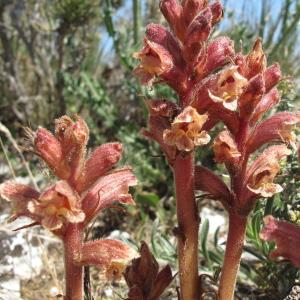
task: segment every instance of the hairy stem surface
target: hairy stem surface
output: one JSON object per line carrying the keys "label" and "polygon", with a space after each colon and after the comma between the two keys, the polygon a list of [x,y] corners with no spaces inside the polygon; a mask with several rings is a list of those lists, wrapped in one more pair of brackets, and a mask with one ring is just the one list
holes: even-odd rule
{"label": "hairy stem surface", "polygon": [[177,156],[174,166],[174,175],[176,194],[177,214],[179,229],[177,234],[178,242],[179,273],[180,283],[180,288],[181,300],[198,300],[200,292],[198,282],[198,241],[199,221],[194,192],[194,154],[191,153],[184,156],[180,155]]}
{"label": "hairy stem surface", "polygon": [[243,247],[245,238],[245,232],[246,228],[247,218],[238,215],[234,213],[229,213],[229,228],[226,246],[225,256],[223,265],[222,270],[219,289],[218,296],[218,300],[231,300],[233,299],[236,282],[237,274],[239,269],[241,257],[243,251]]}
{"label": "hairy stem surface", "polygon": [[83,267],[74,264],[73,256],[75,252],[79,251],[82,244],[83,234],[83,229],[82,224],[69,224],[67,228],[66,233],[64,237],[64,246],[65,268],[65,275],[66,285],[65,296],[66,294],[65,300],[83,300]]}

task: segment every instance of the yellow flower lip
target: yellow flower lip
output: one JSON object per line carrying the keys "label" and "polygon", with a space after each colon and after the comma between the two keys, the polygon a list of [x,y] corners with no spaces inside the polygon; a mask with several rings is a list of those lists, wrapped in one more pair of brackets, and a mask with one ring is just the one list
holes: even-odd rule
{"label": "yellow flower lip", "polygon": [[220,103],[226,108],[233,111],[237,110],[238,104],[238,99],[243,92],[245,87],[248,83],[248,80],[240,74],[238,70],[238,66],[231,66],[220,73],[219,78],[217,83],[217,87],[215,91],[208,91],[210,97],[213,102]]}
{"label": "yellow flower lip", "polygon": [[188,106],[176,117],[171,125],[171,129],[164,130],[163,137],[165,143],[169,145],[174,146],[180,151],[191,151],[197,146],[201,146],[206,144],[210,142],[210,137],[205,130],[202,130],[203,126],[208,119],[208,115],[199,115],[195,108]]}

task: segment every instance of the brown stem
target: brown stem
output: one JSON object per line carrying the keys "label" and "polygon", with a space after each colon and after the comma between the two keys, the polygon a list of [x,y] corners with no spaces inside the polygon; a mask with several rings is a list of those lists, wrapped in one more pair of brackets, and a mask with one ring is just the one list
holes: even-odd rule
{"label": "brown stem", "polygon": [[83,300],[83,267],[75,265],[73,259],[75,252],[79,251],[82,244],[83,236],[83,228],[82,224],[69,224],[66,231],[64,238],[64,245],[65,267],[66,288],[65,292],[65,300]]}
{"label": "brown stem", "polygon": [[244,243],[246,226],[247,221],[247,217],[241,216],[234,213],[229,213],[229,228],[226,246],[225,256],[223,265],[222,270],[219,289],[218,296],[218,300],[231,300],[233,299],[236,282],[237,275],[239,268]]}
{"label": "brown stem", "polygon": [[176,193],[177,215],[179,228],[177,237],[178,239],[179,274],[180,282],[180,288],[181,300],[198,300],[200,293],[198,283],[198,241],[199,221],[194,192],[194,154],[190,153],[185,156],[179,154],[176,159],[174,165],[174,176]]}

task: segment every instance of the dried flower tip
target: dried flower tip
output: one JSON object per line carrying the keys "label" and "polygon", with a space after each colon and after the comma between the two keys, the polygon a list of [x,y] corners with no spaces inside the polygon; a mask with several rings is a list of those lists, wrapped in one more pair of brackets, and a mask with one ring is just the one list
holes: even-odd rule
{"label": "dried flower tip", "polygon": [[183,151],[192,151],[195,146],[201,146],[206,144],[210,142],[210,137],[206,131],[202,130],[204,123],[207,121],[208,117],[207,115],[202,115],[198,114],[196,110],[188,105],[183,111],[183,112],[176,117],[171,125],[171,129],[166,129],[163,134],[163,138],[165,143],[169,145],[176,146],[178,150]]}
{"label": "dried flower tip", "polygon": [[227,131],[223,131],[218,135],[214,141],[213,146],[213,148],[215,156],[215,160],[220,163],[233,161],[231,160],[238,158],[242,155],[241,154],[238,150],[235,142],[233,139],[232,135]]}
{"label": "dried flower tip", "polygon": [[54,185],[49,188],[41,194],[38,200],[35,200],[28,203],[28,209],[32,214],[40,216],[42,221],[42,225],[50,230],[55,230],[61,228],[63,224],[68,222],[73,223],[78,223],[84,221],[85,215],[79,207],[79,197],[75,194],[73,190],[66,181],[59,181]]}
{"label": "dried flower tip", "polygon": [[63,116],[55,120],[55,133],[58,139],[61,143],[64,148],[65,146],[64,152],[68,152],[65,149],[69,149],[74,147],[75,145],[86,146],[89,136],[89,130],[87,125],[83,119],[75,114],[74,118],[75,122],[68,116]]}
{"label": "dried flower tip", "polygon": [[247,79],[242,76],[239,72],[237,66],[232,66],[221,73],[218,80],[216,89],[213,91],[209,91],[209,95],[212,101],[218,103],[222,103],[224,107],[230,110],[234,111],[237,109],[239,96],[241,95],[245,87],[248,83]]}
{"label": "dried flower tip", "polygon": [[263,51],[261,39],[257,39],[254,45],[252,50],[248,55],[246,59],[246,61],[248,69],[248,78],[255,76],[256,74],[264,72],[266,70],[267,60],[266,62],[266,57]]}
{"label": "dried flower tip", "polygon": [[265,226],[260,233],[260,237],[264,240],[271,241],[275,241],[277,247],[275,251],[271,252],[271,258],[275,258],[280,256],[290,260],[295,266],[300,267],[300,254],[299,250],[300,246],[300,228],[294,224],[284,221],[280,221],[276,220],[271,216],[266,216],[264,219]]}

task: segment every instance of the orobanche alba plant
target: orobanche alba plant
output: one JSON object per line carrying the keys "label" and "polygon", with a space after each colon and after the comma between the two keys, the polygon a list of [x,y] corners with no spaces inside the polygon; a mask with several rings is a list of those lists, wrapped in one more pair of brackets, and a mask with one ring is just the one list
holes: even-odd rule
{"label": "orobanche alba plant", "polygon": [[[143,49],[134,55],[141,62],[134,72],[144,84],[168,84],[177,94],[177,103],[166,99],[152,99],[146,101],[149,112],[148,130],[144,134],[159,143],[173,171],[176,195],[178,227],[175,231],[178,241],[179,274],[180,284],[180,299],[187,300],[201,299],[202,289],[199,282],[198,247],[199,213],[195,202],[195,191],[199,190],[209,194],[211,198],[221,201],[229,216],[229,229],[218,294],[219,300],[232,300],[244,242],[247,218],[259,198],[269,197],[282,191],[282,187],[273,181],[280,170],[280,161],[292,153],[288,146],[295,144],[295,136],[292,132],[293,126],[300,121],[299,114],[279,113],[262,121],[262,117],[281,100],[276,85],[282,77],[278,63],[267,67],[267,60],[262,48],[262,43],[258,38],[249,54],[235,53],[233,42],[227,37],[208,39],[215,24],[219,22],[223,14],[220,2],[210,3],[205,0],[185,0],[181,2],[174,0],[161,0],[160,9],[169,24],[169,28],[154,23],[147,26]],[[225,126],[212,143],[216,163],[224,163],[230,177],[230,185],[226,185],[221,178],[206,168],[194,164],[195,151],[210,142],[209,130],[221,121]],[[264,236],[273,236],[266,228]]]}
{"label": "orobanche alba plant", "polygon": [[121,241],[110,239],[103,239],[84,242],[84,230],[93,219],[104,209],[116,201],[129,204],[134,204],[132,197],[128,192],[130,186],[136,185],[136,179],[129,166],[117,170],[112,167],[121,159],[122,145],[118,143],[108,143],[97,148],[88,155],[86,148],[89,136],[89,130],[83,119],[78,116],[73,119],[63,116],[55,121],[55,135],[43,128],[39,128],[36,132],[30,132],[33,143],[34,152],[47,164],[49,168],[59,180],[41,192],[37,191],[29,186],[10,181],[0,185],[0,195],[5,199],[12,202],[14,213],[11,220],[24,216],[31,218],[33,222],[27,226],[41,225],[60,238],[64,244],[65,274],[66,285],[65,292],[65,300],[83,300],[83,266],[94,265],[103,269],[108,277],[121,275],[128,261],[135,257],[135,251]]}

